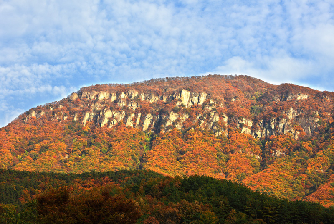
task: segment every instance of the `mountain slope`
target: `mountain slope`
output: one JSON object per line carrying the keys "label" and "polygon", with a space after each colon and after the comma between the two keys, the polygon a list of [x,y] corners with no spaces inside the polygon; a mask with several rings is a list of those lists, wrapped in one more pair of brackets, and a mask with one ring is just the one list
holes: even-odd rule
{"label": "mountain slope", "polygon": [[329,180],[334,165],[333,134],[333,105],[334,93],[322,92],[291,84],[273,85],[248,76],[228,76],[213,75],[202,77],[159,79],[125,85],[98,85],[84,88],[60,101],[34,108],[21,115],[13,122],[0,130],[0,167],[6,169],[80,173],[93,170],[98,171],[113,171],[127,169],[148,169],[169,176],[200,174],[244,183],[252,189],[271,194],[281,198],[298,199],[306,198]]}

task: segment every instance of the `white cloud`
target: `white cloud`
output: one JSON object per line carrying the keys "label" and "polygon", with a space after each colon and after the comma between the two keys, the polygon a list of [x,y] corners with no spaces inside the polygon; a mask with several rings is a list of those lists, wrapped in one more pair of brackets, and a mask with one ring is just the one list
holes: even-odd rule
{"label": "white cloud", "polygon": [[2,127],[6,125],[12,121],[16,118],[21,114],[25,111],[24,110],[16,109],[14,110],[10,110],[9,112],[5,113],[5,116],[0,121],[0,126]]}
{"label": "white cloud", "polygon": [[[292,82],[311,74],[314,69],[314,65],[308,61],[295,59],[290,57],[270,58],[263,58],[261,63],[254,61],[247,61],[242,58],[237,56],[238,57],[233,57],[227,60],[224,65],[220,66],[213,70],[213,73],[218,74],[241,74],[253,76],[260,78],[266,81],[271,83],[280,84],[284,82]],[[265,64],[265,67],[260,66]]]}
{"label": "white cloud", "polygon": [[306,54],[309,53],[311,57],[318,58],[327,58],[332,61],[334,60],[334,38],[333,40],[334,34],[334,24],[321,24],[312,28],[308,28],[303,30],[299,33],[295,35],[293,39],[295,42],[295,46],[301,48],[301,51]]}

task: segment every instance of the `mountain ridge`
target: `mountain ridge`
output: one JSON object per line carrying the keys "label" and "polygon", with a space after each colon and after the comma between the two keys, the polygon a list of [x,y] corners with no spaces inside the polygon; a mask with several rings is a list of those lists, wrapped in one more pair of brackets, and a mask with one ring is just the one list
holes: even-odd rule
{"label": "mountain ridge", "polygon": [[[334,93],[328,92],[323,92],[291,84],[272,85],[248,76],[214,76],[183,78],[171,78],[152,80],[139,83],[120,85],[98,85],[82,88],[61,101],[39,107],[18,117],[26,120],[32,117],[38,118],[55,109],[52,105],[62,108],[70,104],[67,114],[58,115],[55,111],[51,114],[55,119],[62,120],[71,119],[75,121],[80,120],[84,125],[88,122],[92,122],[96,125],[111,127],[122,121],[126,126],[139,127],[145,131],[148,129],[155,132],[165,131],[168,126],[172,124],[180,129],[187,128],[185,122],[189,120],[205,129],[210,129],[219,134],[223,133],[227,136],[227,131],[223,124],[241,127],[243,133],[251,134],[255,137],[266,137],[273,134],[290,133],[296,136],[300,132],[292,129],[290,120],[299,119],[297,122],[308,135],[313,134],[316,128],[316,124],[319,120],[319,107],[322,107],[322,113],[329,113],[326,102],[315,106],[313,110],[314,114],[309,114],[307,119],[303,119],[302,102],[297,105],[289,105],[288,101],[301,101],[309,99],[322,98],[327,99],[331,105]],[[261,113],[268,100],[275,100],[277,108],[272,108],[280,113],[276,117],[262,113],[263,116],[256,116],[256,113]],[[195,118],[185,108],[199,109]],[[214,90],[211,85],[203,84],[207,82],[211,84],[221,81]],[[238,92],[232,88],[239,88]],[[216,126],[217,121],[222,123]],[[77,106],[80,99],[81,105]]]}

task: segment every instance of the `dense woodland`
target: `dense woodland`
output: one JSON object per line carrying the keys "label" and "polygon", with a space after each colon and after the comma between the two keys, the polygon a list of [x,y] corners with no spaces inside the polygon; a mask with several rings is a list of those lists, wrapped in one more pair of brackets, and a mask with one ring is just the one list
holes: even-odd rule
{"label": "dense woodland", "polygon": [[[334,205],[334,155],[333,112],[334,92],[322,92],[291,84],[274,85],[246,76],[227,76],[211,75],[202,77],[158,79],[125,85],[97,85],[83,88],[75,94],[79,97],[70,96],[60,101],[35,108],[21,115],[9,125],[0,129],[0,168],[5,172],[10,170],[35,172],[51,172],[50,177],[45,173],[37,178],[49,178],[44,187],[38,186],[25,187],[24,194],[10,190],[10,199],[3,198],[1,202],[18,205],[17,197],[26,202],[36,199],[35,195],[49,192],[49,196],[60,193],[56,190],[48,191],[49,186],[57,187],[61,185],[76,186],[85,185],[78,180],[74,181],[71,175],[94,171],[97,176],[99,172],[130,170],[142,170],[141,178],[158,178],[157,181],[175,182],[186,180],[194,175],[207,176],[197,177],[199,181],[216,181],[227,180],[244,185],[253,191],[269,195],[275,200],[282,199],[279,203],[291,203],[286,200],[299,202],[300,206],[313,205],[305,202],[316,202],[328,208]],[[164,202],[158,197],[154,203],[171,211],[175,210],[182,211],[181,207],[193,206],[200,210],[213,212],[219,223],[227,219],[225,215],[219,216],[213,208],[219,205],[204,200],[195,202],[187,198],[181,198],[177,201]],[[111,126],[101,124],[106,109],[124,114],[129,117],[134,113],[133,122],[137,119],[138,125],[131,126],[121,120]],[[203,104],[183,105],[177,95],[184,90],[194,93],[205,93],[207,96]],[[256,217],[242,209],[232,206],[236,217],[271,223],[264,216]],[[122,192],[130,186],[124,186],[119,196],[139,203],[136,191],[131,197]],[[100,91],[116,95],[121,100],[99,99]],[[141,221],[149,208],[135,203],[139,210],[138,216]],[[158,118],[152,121],[148,129],[144,131],[146,113]],[[70,195],[74,201],[68,202],[70,206],[76,206],[74,191],[66,187],[66,194]],[[93,183],[91,194],[99,194],[104,190]],[[134,90],[138,92],[138,96],[123,98],[122,93],[132,94]],[[180,115],[177,119],[169,122],[167,117],[172,113]],[[2,187],[14,180],[9,178],[0,180]],[[164,215],[159,213],[149,223],[156,223]],[[139,98],[141,93],[152,98]],[[83,122],[87,114],[93,117]],[[107,124],[112,123],[112,117],[107,119]],[[117,200],[108,196],[105,200]],[[142,196],[147,196],[147,192],[141,192]],[[31,175],[26,172],[17,175]],[[213,113],[218,119],[212,119]],[[156,173],[144,173],[152,170]],[[136,108],[131,107],[135,102]]]}
{"label": "dense woodland", "polygon": [[141,171],[95,172],[79,174],[68,174],[40,173],[20,171],[1,170],[0,181],[1,192],[0,217],[0,223],[136,223],[206,223],[210,224],[217,223],[331,223],[334,218],[334,208],[326,208],[316,203],[301,201],[291,201],[253,191],[243,185],[224,180],[219,180],[209,177],[202,176],[178,177],[167,177],[151,171]]}

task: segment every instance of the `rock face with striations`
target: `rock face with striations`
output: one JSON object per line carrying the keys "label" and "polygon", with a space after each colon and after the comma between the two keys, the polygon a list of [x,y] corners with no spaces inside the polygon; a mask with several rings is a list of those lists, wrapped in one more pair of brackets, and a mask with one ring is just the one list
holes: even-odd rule
{"label": "rock face with striations", "polygon": [[[25,114],[21,115],[21,119],[27,123],[33,116],[37,119],[45,118],[51,120],[71,120],[80,122],[84,125],[91,125],[110,128],[116,125],[123,124],[129,127],[133,127],[152,132],[165,132],[173,128],[184,129],[195,127],[212,131],[218,135],[223,134],[228,135],[229,128],[239,129],[242,133],[249,134],[255,137],[266,137],[271,135],[290,134],[296,138],[302,133],[309,135],[317,131],[319,121],[331,119],[333,93],[324,93],[306,88],[289,84],[275,86],[247,76],[219,76],[215,75],[206,77],[176,78],[162,79],[128,85],[99,85],[91,87],[86,87],[58,102],[32,109]],[[209,84],[223,82],[214,89]]]}

